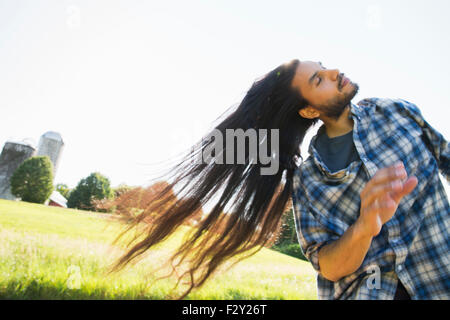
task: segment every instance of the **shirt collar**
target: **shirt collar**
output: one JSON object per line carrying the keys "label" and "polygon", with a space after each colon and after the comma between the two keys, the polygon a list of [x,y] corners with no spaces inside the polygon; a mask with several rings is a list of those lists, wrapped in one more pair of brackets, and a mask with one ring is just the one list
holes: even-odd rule
{"label": "shirt collar", "polygon": [[358,105],[351,103],[350,104],[350,109],[349,118],[353,116],[353,120],[355,120],[355,118],[360,121],[361,119],[361,109]]}

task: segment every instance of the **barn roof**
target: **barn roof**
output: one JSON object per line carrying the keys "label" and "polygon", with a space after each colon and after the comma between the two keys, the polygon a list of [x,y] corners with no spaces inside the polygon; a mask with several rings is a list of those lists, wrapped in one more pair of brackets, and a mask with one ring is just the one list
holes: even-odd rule
{"label": "barn roof", "polygon": [[57,190],[53,191],[49,199],[58,204],[62,206],[67,208],[67,199],[63,196],[57,191],[55,191]]}

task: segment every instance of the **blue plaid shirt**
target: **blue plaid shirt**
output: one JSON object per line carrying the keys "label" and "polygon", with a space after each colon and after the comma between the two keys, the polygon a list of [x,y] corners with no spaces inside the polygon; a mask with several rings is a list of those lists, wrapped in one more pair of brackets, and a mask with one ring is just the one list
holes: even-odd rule
{"label": "blue plaid shirt", "polygon": [[[402,99],[387,99],[371,98],[362,100],[356,105],[352,103],[350,117],[354,119],[353,140],[360,159],[351,163],[347,168],[332,173],[322,161],[314,145],[317,134],[312,140],[309,147],[310,156],[297,168],[294,174],[292,198],[297,235],[303,251],[317,272],[318,299],[393,299],[399,278],[412,299],[450,299],[450,250],[449,245],[450,211],[449,202],[443,185],[439,177],[439,170],[449,182],[450,151],[448,143],[441,134],[431,127],[423,118],[417,106]],[[418,178],[418,184],[413,191],[402,199],[395,214],[382,228],[381,232],[372,240],[371,245],[361,265],[357,271],[335,282],[330,281],[321,276],[317,253],[321,247],[339,239],[347,229],[357,220],[360,210],[360,192],[379,169],[390,166],[401,160],[409,176],[413,175]]]}

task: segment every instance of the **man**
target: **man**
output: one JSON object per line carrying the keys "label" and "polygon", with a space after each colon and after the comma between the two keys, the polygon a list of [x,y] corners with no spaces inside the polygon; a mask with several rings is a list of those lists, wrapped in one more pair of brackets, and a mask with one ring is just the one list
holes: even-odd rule
{"label": "man", "polygon": [[309,119],[319,118],[324,124],[311,141],[309,149],[310,157],[295,171],[293,198],[296,226],[300,244],[306,256],[318,272],[317,282],[319,299],[450,299],[450,293],[449,202],[438,174],[439,169],[448,181],[450,174],[450,151],[447,140],[424,120],[418,108],[413,104],[401,99],[396,100],[372,98],[363,100],[356,105],[351,102],[358,90],[358,85],[352,82],[337,70],[326,69],[320,63],[307,61],[299,64],[292,84],[308,102],[308,107],[299,110],[299,116]]}

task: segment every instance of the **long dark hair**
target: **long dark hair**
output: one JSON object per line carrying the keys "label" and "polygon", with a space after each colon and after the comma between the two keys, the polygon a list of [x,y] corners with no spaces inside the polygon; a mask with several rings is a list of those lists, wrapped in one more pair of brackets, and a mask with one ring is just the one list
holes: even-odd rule
{"label": "long dark hair", "polygon": [[[269,129],[279,129],[279,171],[272,175],[261,175],[261,163],[250,163],[248,153],[245,158],[245,164],[209,163],[195,161],[200,153],[211,144],[213,140],[203,139],[195,144],[179,163],[168,172],[172,180],[157,196],[158,201],[152,202],[119,236],[116,241],[131,229],[136,227],[150,215],[154,216],[153,222],[145,226],[143,234],[129,242],[127,252],[115,262],[111,272],[118,271],[157,244],[166,239],[184,222],[214,197],[218,197],[218,201],[207,215],[189,235],[170,259],[173,271],[184,262],[188,261],[188,268],[181,274],[177,273],[179,281],[188,275],[189,287],[178,299],[184,298],[192,289],[200,287],[217,269],[223,262],[239,254],[239,261],[256,253],[269,241],[280,225],[282,216],[292,191],[292,176],[301,156],[300,146],[308,129],[318,120],[303,119],[297,112],[307,104],[298,90],[292,87],[292,81],[300,60],[293,60],[279,66],[254,82],[239,105],[214,128],[218,130],[225,136],[225,129],[268,129],[266,138],[270,140]],[[258,145],[262,142],[258,135]],[[221,151],[226,154],[225,148]]]}

